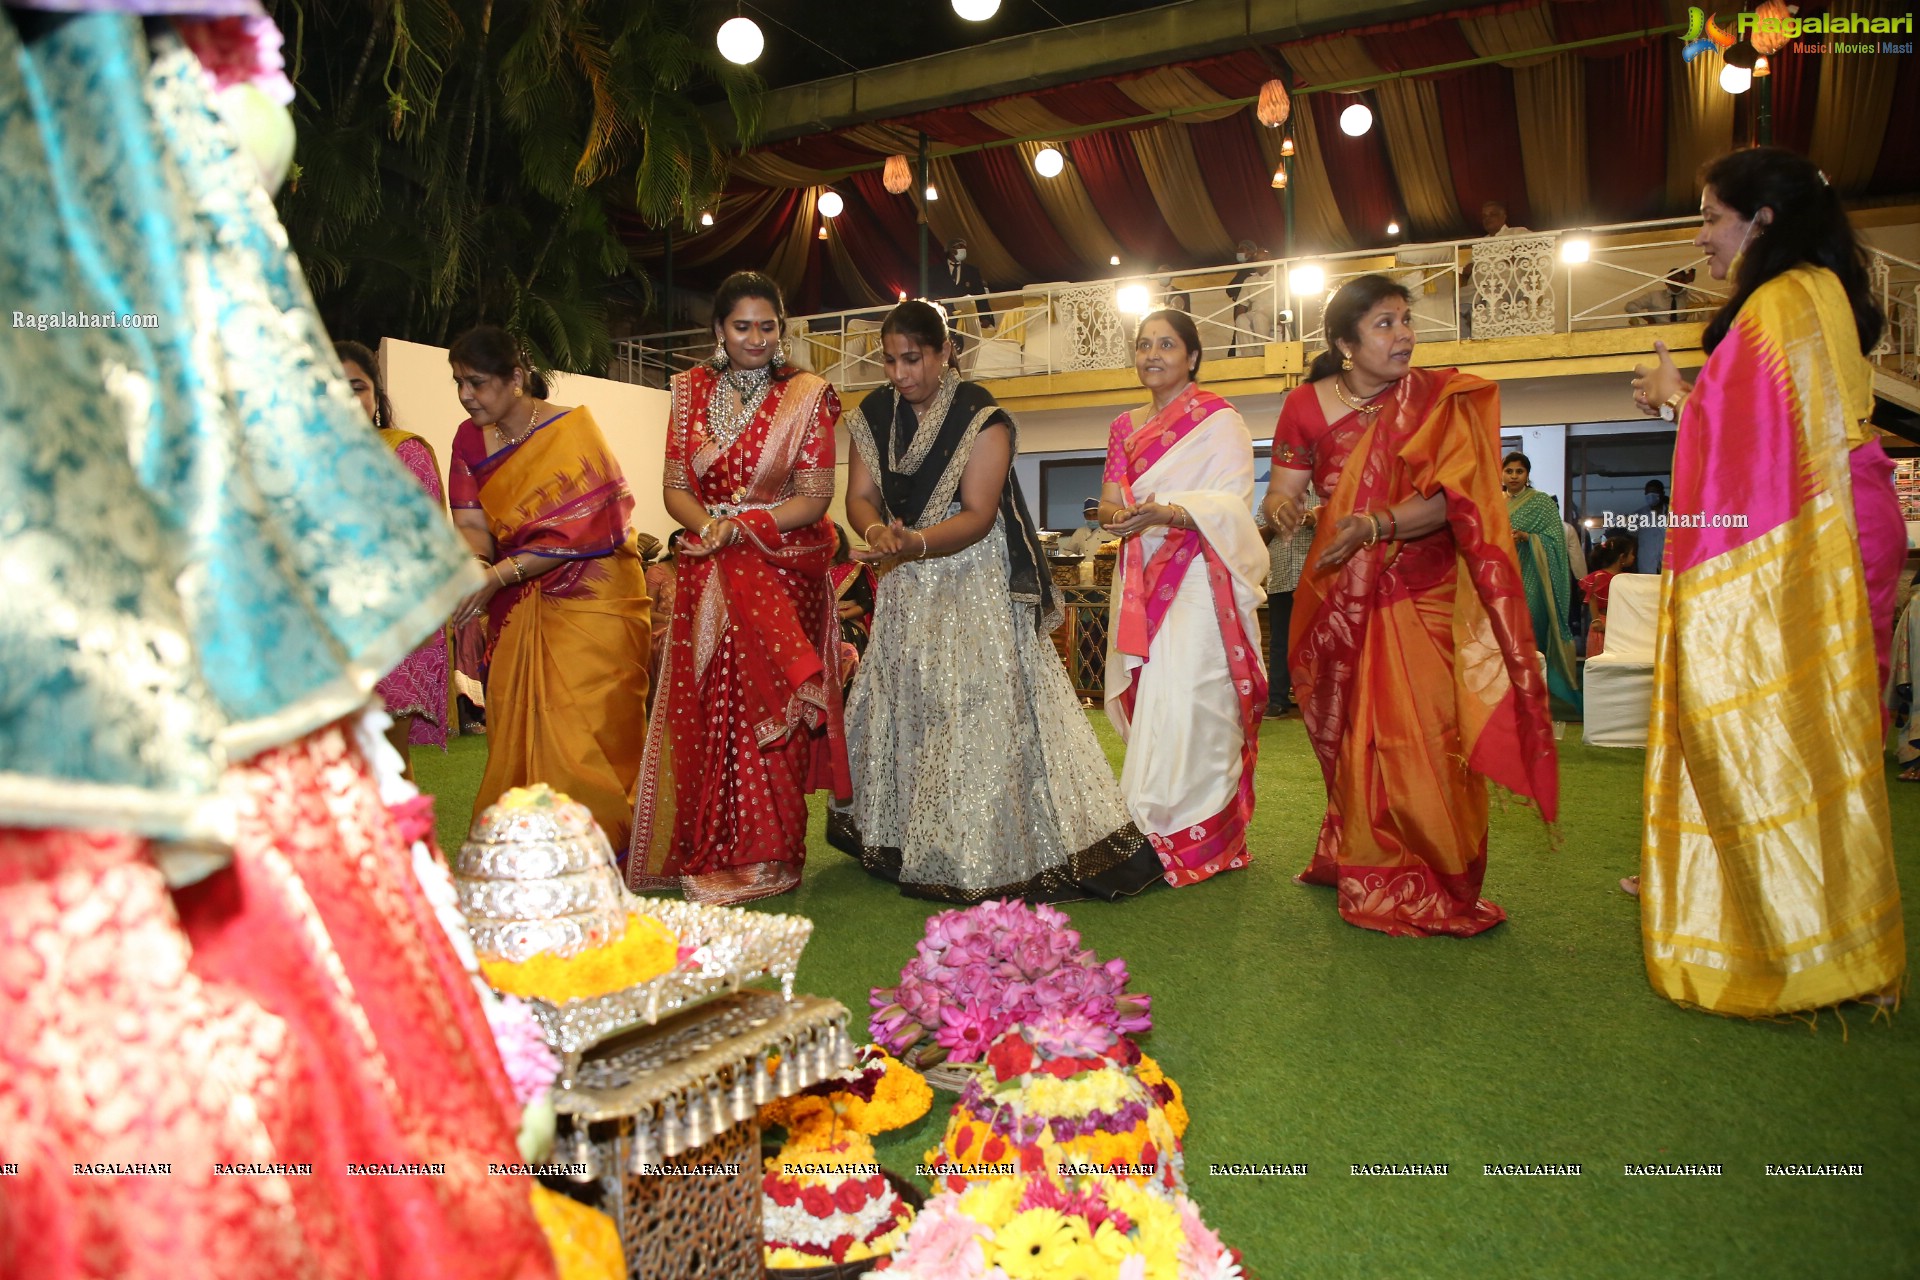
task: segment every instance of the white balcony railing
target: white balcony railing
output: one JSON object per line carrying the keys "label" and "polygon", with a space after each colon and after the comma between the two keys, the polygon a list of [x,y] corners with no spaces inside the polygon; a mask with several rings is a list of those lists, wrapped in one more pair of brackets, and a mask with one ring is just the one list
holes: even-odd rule
{"label": "white balcony railing", "polygon": [[[1038,285],[961,300],[954,308],[968,377],[986,380],[1130,367],[1133,324],[1146,310],[1174,305],[1194,316],[1207,360],[1259,355],[1268,342],[1298,340],[1315,350],[1322,341],[1325,303],[1340,285],[1363,274],[1384,273],[1411,290],[1416,331],[1423,341],[1472,341],[1704,320],[1725,301],[1726,290],[1706,277],[1705,260],[1692,245],[1698,220],[1678,219],[1363,250],[1094,281]],[[886,381],[878,331],[887,307],[792,317],[786,337],[790,358],[846,390],[864,390]],[[1874,249],[1868,253],[1875,293],[1888,317],[1888,333],[1875,357],[1878,368],[1920,380],[1920,266]],[[612,377],[654,386],[713,353],[712,331],[697,328],[617,343]]]}

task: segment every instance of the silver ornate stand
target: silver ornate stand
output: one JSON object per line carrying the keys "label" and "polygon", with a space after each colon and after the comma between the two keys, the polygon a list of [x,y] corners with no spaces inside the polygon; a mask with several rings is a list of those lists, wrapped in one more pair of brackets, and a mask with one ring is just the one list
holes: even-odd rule
{"label": "silver ornate stand", "polygon": [[758,1107],[798,1091],[849,1065],[854,1051],[846,1033],[847,1009],[836,1001],[803,995],[788,999],[779,992],[746,989],[723,995],[653,1025],[612,1038],[587,1051],[567,1084],[556,1091],[556,1109],[568,1126],[557,1145],[556,1160],[568,1165],[574,1181],[596,1186],[598,1206],[612,1215],[619,1229],[630,1275],[655,1280],[756,1280],[763,1275]]}

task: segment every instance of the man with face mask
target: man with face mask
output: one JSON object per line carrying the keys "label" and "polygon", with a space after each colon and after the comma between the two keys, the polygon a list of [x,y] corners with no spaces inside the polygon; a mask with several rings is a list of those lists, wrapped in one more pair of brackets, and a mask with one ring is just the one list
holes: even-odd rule
{"label": "man with face mask", "polygon": [[[956,237],[947,247],[946,272],[948,280],[953,287],[953,293],[943,301],[950,315],[960,315],[959,301],[965,297],[983,295],[989,291],[980,269],[968,261],[968,247],[965,239]],[[993,329],[996,323],[991,303],[983,299],[975,304],[982,329]]]}
{"label": "man with face mask", "polygon": [[[1241,264],[1224,291],[1233,303],[1233,336],[1228,355],[1235,356],[1244,345],[1251,355],[1264,341],[1274,337],[1272,290],[1261,287],[1272,280],[1270,267],[1250,265],[1268,259],[1270,254],[1250,240],[1242,239],[1236,247],[1235,260]],[[1242,287],[1251,283],[1255,286],[1242,297]]]}

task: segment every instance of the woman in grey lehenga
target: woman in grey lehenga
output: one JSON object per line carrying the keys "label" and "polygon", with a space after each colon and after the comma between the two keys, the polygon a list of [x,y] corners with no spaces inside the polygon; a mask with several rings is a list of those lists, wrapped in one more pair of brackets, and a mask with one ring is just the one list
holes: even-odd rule
{"label": "woman in grey lehenga", "polygon": [[1130,821],[1119,788],[1048,636],[1060,619],[1060,596],[1045,569],[1034,526],[1010,466],[1017,447],[1013,420],[981,386],[963,381],[951,366],[952,344],[942,313],[926,302],[910,301],[892,310],[881,331],[890,386],[876,390],[841,421],[853,442],[846,511],[870,548],[861,558],[884,566],[871,638],[845,713],[855,795],[851,807],[830,811],[829,840],[909,895],[960,903],[1010,895],[1049,901],[1131,895],[1162,878],[1158,857]]}

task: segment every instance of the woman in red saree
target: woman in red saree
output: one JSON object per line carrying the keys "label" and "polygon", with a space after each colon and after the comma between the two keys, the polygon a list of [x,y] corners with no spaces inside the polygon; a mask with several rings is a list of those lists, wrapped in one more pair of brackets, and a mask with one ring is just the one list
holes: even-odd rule
{"label": "woman in red saree", "polygon": [[1535,804],[1549,823],[1557,813],[1557,772],[1547,697],[1501,486],[1497,388],[1456,371],[1414,369],[1410,299],[1404,287],[1374,274],[1347,283],[1327,305],[1328,346],[1284,405],[1274,440],[1274,471],[1263,509],[1276,530],[1290,535],[1309,479],[1327,499],[1297,593],[1290,640],[1292,682],[1327,783],[1328,806],[1314,855],[1300,882],[1336,886],[1340,915],[1350,923],[1400,936],[1474,935],[1505,920],[1503,909],[1479,896],[1486,871],[1489,778]]}
{"label": "woman in red saree", "polygon": [[1099,512],[1106,529],[1125,537],[1111,611],[1106,668],[1106,713],[1128,746],[1120,784],[1135,825],[1148,836],[1171,886],[1191,885],[1247,864],[1246,829],[1253,813],[1258,727],[1269,696],[1256,617],[1270,560],[1253,519],[1254,454],[1244,420],[1225,399],[1198,386],[1201,344],[1193,321],[1182,311],[1157,311],[1142,319],[1135,341],[1135,372],[1153,397],[1150,405],[1121,415],[1112,423]]}
{"label": "woman in red saree", "polygon": [[667,510],[690,534],[680,542],[673,625],[639,785],[626,873],[634,889],[677,888],[697,902],[731,905],[797,888],[805,852],[808,792],[827,787],[844,800],[851,788],[843,733],[838,624],[829,570],[837,539],[826,513],[833,491],[838,397],[824,380],[786,364],[780,341],[785,311],[778,286],[767,276],[741,271],[725,280],[714,298],[716,357],[674,377],[663,498]]}
{"label": "woman in red saree", "polygon": [[1858,1000],[1892,1005],[1906,976],[1906,951],[1882,752],[1894,606],[1907,542],[1888,460],[1872,425],[1872,351],[1884,328],[1854,234],[1836,194],[1812,162],[1776,148],[1754,148],[1719,159],[1705,173],[1699,246],[1715,279],[1733,279],[1734,294],[1702,335],[1709,359],[1691,388],[1666,355],[1634,382],[1641,411],[1678,419],[1671,509],[1691,520],[1668,530],[1663,562],[1640,881],[1644,956],[1651,985],[1670,1000],[1710,1012],[1760,1018]]}
{"label": "woman in red saree", "polygon": [[473,805],[475,817],[510,788],[542,782],[588,807],[616,849],[627,840],[646,720],[650,620],[643,566],[628,521],[633,502],[617,462],[587,408],[560,409],[544,402],[545,383],[526,365],[512,336],[484,326],[457,338],[449,354],[468,419],[456,432],[449,488],[455,523],[487,568],[487,585],[464,601],[453,617],[457,626],[485,613],[490,641],[487,693],[488,764]]}

